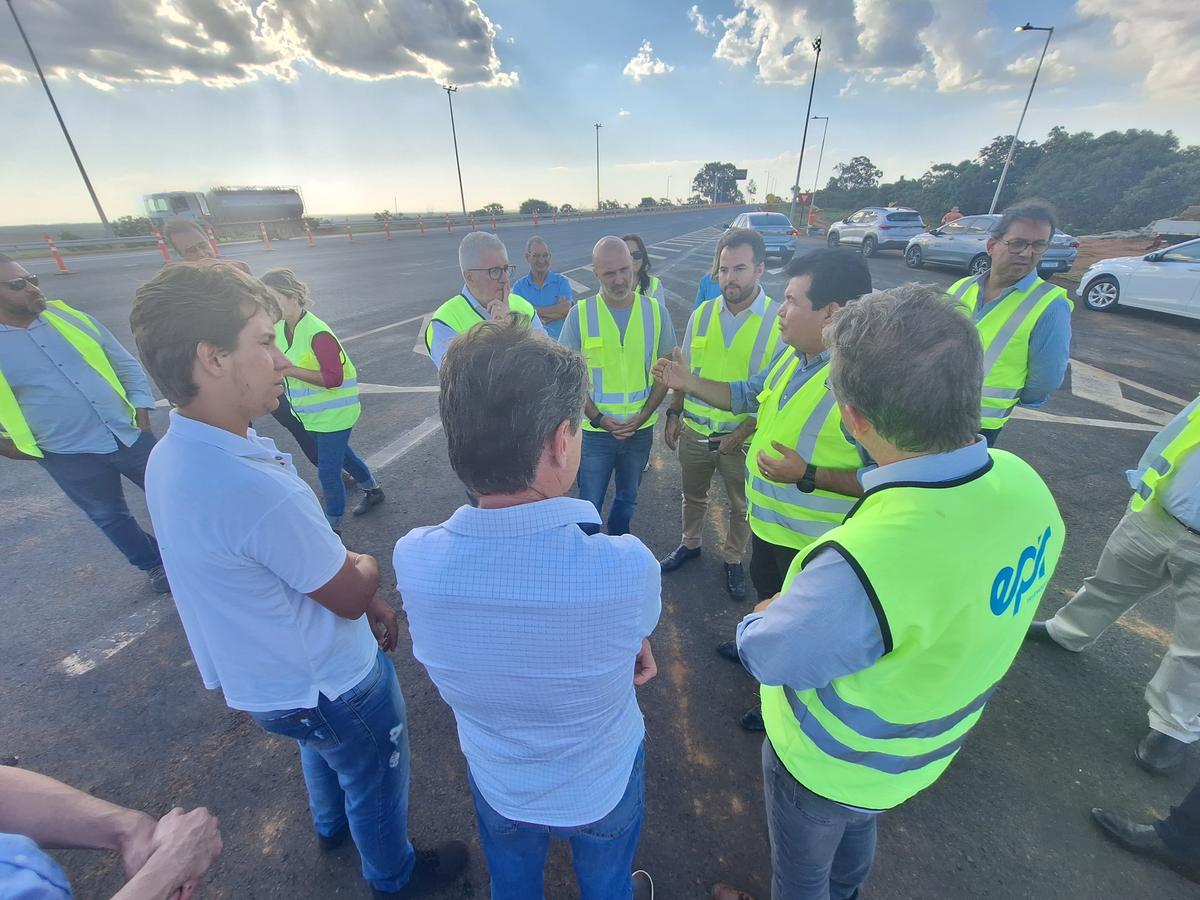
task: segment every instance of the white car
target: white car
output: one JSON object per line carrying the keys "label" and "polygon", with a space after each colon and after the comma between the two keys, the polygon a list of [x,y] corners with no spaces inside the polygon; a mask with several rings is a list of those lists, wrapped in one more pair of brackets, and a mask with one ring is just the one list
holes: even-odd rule
{"label": "white car", "polygon": [[1155,310],[1200,319],[1200,238],[1165,248],[1142,256],[1112,258],[1096,262],[1083,273],[1075,293],[1090,310],[1110,311],[1119,305]]}

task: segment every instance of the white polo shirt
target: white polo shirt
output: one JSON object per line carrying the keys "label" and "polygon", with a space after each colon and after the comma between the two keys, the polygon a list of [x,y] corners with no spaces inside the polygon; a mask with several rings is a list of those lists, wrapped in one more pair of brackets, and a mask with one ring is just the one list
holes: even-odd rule
{"label": "white polo shirt", "polygon": [[290,456],[250,429],[244,438],[170,411],[170,429],[152,451],[145,474],[147,503],[176,605],[205,687],[222,689],[229,707],[255,712],[317,707],[319,693],[334,699],[367,677],[374,664],[378,647],[365,616],[353,621],[341,618],[306,595],[332,580],[346,560],[346,550],[329,526],[315,495],[294,469]]}

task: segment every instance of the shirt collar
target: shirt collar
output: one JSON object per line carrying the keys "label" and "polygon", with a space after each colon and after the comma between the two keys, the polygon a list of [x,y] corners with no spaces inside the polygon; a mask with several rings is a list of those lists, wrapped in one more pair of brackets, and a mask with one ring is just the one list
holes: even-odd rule
{"label": "shirt collar", "polygon": [[822,352],[811,358],[799,351],[795,351],[800,361],[800,371],[805,371],[816,366],[822,365],[829,360],[829,350],[823,350]]}
{"label": "shirt collar", "polygon": [[860,480],[864,489],[868,490],[899,482],[937,483],[950,481],[967,476],[981,469],[989,460],[987,441],[980,435],[974,443],[949,452],[923,455],[887,465],[867,469],[862,472]]}
{"label": "shirt collar", "polygon": [[178,409],[171,409],[169,413],[169,431],[172,436],[196,442],[209,444],[223,451],[237,456],[255,458],[270,458],[276,461],[282,461],[279,457],[291,457],[277,450],[272,439],[258,436],[253,428],[248,428],[245,438],[208,424],[179,414]]}
{"label": "shirt collar", "polygon": [[476,299],[469,289],[465,281],[460,292],[475,309],[486,317],[486,311],[482,304]]}
{"label": "shirt collar", "polygon": [[[1036,267],[1015,283],[1003,291],[985,305],[991,306],[1016,291],[1025,292],[1031,290],[1039,277]],[[982,292],[989,274],[985,271],[980,278],[980,297],[982,300]],[[986,304],[980,302],[980,307]]]}
{"label": "shirt collar", "polygon": [[459,507],[443,525],[449,530],[465,535],[483,537],[528,535],[568,525],[585,524],[601,524],[601,519],[594,505],[588,501],[567,497],[559,497],[500,509],[484,509],[467,506]]}
{"label": "shirt collar", "polygon": [[739,313],[735,314],[730,311],[727,302],[722,294],[719,299],[723,309],[732,315],[739,316],[747,312],[750,312],[761,317],[765,317],[767,310],[767,305],[770,300],[760,282],[758,285],[758,293],[755,299],[748,308]]}

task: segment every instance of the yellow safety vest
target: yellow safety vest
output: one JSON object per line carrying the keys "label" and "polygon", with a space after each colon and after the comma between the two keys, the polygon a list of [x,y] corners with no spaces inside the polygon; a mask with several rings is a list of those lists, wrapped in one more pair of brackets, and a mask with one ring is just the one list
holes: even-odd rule
{"label": "yellow safety vest", "polygon": [[[981,429],[996,430],[1002,428],[1016,406],[1028,378],[1029,344],[1033,327],[1051,304],[1058,299],[1064,299],[1073,311],[1074,305],[1063,288],[1037,278],[1027,291],[1013,291],[976,323],[984,349],[984,375],[981,409]],[[989,274],[985,272],[979,275],[964,277],[950,287],[949,295],[962,301],[973,315],[982,303],[982,288]]]}
{"label": "yellow safety vest", "polygon": [[640,287],[635,287],[635,292],[643,293],[654,298],[661,304],[665,304],[665,293],[661,281],[659,277],[651,275],[649,281],[648,289],[644,292],[641,291]]}
{"label": "yellow safety vest", "polygon": [[762,685],[760,693],[767,736],[785,768],[808,790],[842,804],[869,809],[890,809],[932,784],[948,766],[1016,656],[1061,554],[1066,530],[1050,490],[1028,464],[1013,454],[992,450],[989,463],[964,481],[933,485],[887,484],[868,492],[844,522],[792,562],[783,590],[818,553],[829,547],[849,563],[858,576],[878,618],[885,653],[872,665],[821,687],[797,691],[790,687]]}
{"label": "yellow safety vest", "polygon": [[1200,398],[1196,398],[1186,416],[1182,413],[1170,422],[1161,433],[1167,437],[1167,442],[1160,453],[1149,462],[1140,479],[1131,502],[1131,508],[1137,513],[1150,502],[1174,475],[1180,461],[1189,454],[1200,450]]}
{"label": "yellow safety vest", "polygon": [[[361,414],[356,368],[342,348],[343,382],[335,388],[314,385],[299,379],[289,377],[285,379],[288,397],[294,411],[307,431],[321,433],[342,431],[352,428]],[[276,342],[279,349],[297,367],[313,370],[320,369],[317,357],[312,347],[313,338],[319,333],[332,331],[326,323],[310,312],[304,312],[294,328],[292,342],[288,343],[283,319],[276,323]]]}
{"label": "yellow safety vest", "polygon": [[855,498],[821,489],[808,493],[801,492],[795,484],[782,484],[766,479],[759,468],[757,458],[760,450],[775,458],[778,454],[771,444],[777,442],[794,449],[806,460],[819,468],[856,469],[863,463],[855,445],[845,435],[835,398],[825,384],[827,363],[818,370],[781,406],[781,395],[801,362],[796,351],[789,347],[773,367],[758,398],[757,427],[747,457],[747,481],[748,519],[753,533],[771,544],[801,549],[841,523],[855,503]]}
{"label": "yellow safety vest", "polygon": [[[780,346],[780,331],[778,321],[780,306],[764,294],[766,312],[762,315],[752,312],[739,326],[731,341],[727,341],[721,324],[722,296],[706,301],[693,312],[689,359],[692,373],[699,377],[719,382],[734,382],[745,381],[772,364]],[[685,395],[683,416],[694,430],[703,435],[729,433],[752,415],[736,414],[714,407],[691,395]]]}
{"label": "yellow safety vest", "polygon": [[[610,310],[599,294],[581,302],[578,306],[578,323],[582,353],[591,373],[591,399],[601,413],[620,421],[628,420],[640,411],[653,390],[652,370],[661,336],[663,311],[658,302],[650,296],[635,292],[629,320],[623,339]],[[640,428],[652,427],[658,419],[656,411]],[[592,426],[585,419],[584,428],[590,431],[602,431]]]}
{"label": "yellow safety vest", "polygon": [[[487,320],[486,316],[478,311],[464,295],[460,293],[442,303],[434,313],[425,331],[425,341],[427,349],[431,351],[434,332],[434,323],[439,322],[448,326],[457,334],[465,333],[479,323]],[[537,313],[533,305],[519,295],[510,293],[508,298],[510,309],[530,317],[530,322]]]}
{"label": "yellow safety vest", "polygon": [[[59,300],[49,300],[43,314],[47,323],[61,334],[80,354],[86,363],[101,376],[120,397],[127,408],[131,424],[136,426],[136,411],[128,399],[124,388],[103,349],[100,331],[90,317]],[[7,380],[0,370],[0,434],[13,442],[17,449],[27,455],[41,458],[43,455]]]}

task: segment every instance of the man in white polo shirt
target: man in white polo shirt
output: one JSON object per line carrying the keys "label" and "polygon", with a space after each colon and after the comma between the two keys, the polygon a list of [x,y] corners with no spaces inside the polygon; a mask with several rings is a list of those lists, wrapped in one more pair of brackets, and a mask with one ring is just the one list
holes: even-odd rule
{"label": "man in white polo shirt", "polygon": [[397,618],[378,590],[378,565],[371,556],[347,551],[328,525],[313,491],[299,478],[289,456],[245,424],[275,409],[288,361],[276,348],[274,323],[278,313],[270,289],[231,266],[218,265],[167,267],[137,291],[130,322],[145,366],[174,408],[169,429],[147,466],[147,501],[169,575],[176,579],[174,598],[205,687],[222,689],[229,706],[250,713],[265,730],[297,740],[314,823],[322,848],[333,848],[352,835],[375,897],[414,898],[447,884],[465,865],[466,847],[456,841],[424,853],[415,852],[407,836],[409,749],[404,701],[393,666],[383,652],[396,646]]}

